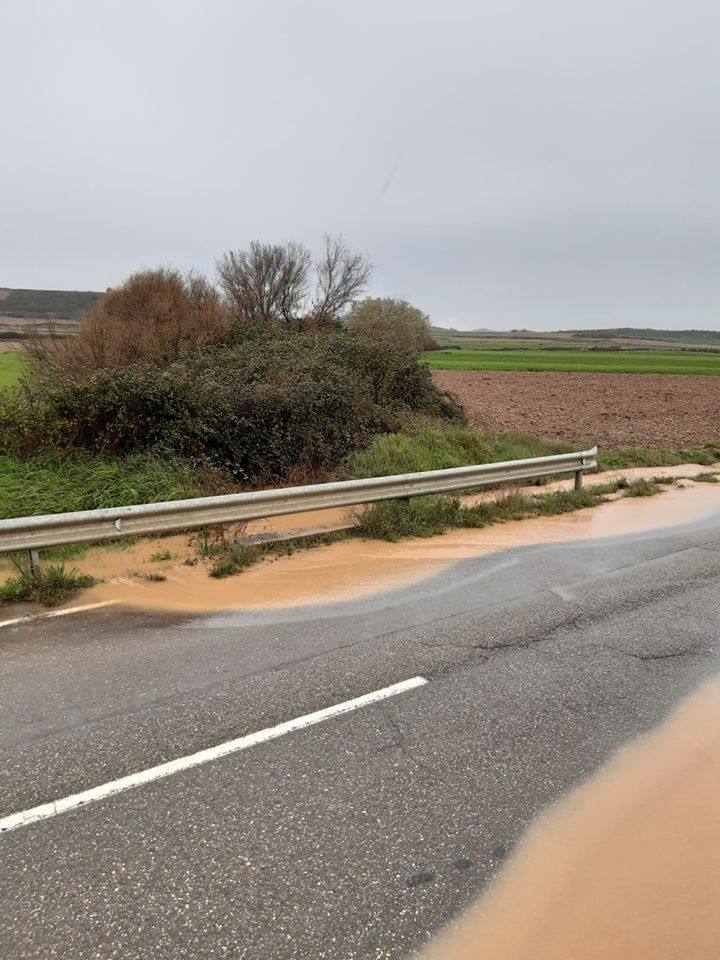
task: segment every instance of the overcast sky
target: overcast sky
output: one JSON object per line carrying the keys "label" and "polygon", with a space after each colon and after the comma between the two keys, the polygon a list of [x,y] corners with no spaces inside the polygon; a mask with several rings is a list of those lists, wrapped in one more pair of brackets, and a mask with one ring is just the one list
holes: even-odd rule
{"label": "overcast sky", "polygon": [[171,263],[212,273],[215,256],[253,241],[301,240],[316,248],[325,232],[340,233],[375,264],[371,293],[405,297],[429,312],[434,323],[457,326],[560,328],[621,325],[719,328],[720,8],[714,0],[269,0],[2,0],[0,76],[0,286],[103,290],[139,267]]}

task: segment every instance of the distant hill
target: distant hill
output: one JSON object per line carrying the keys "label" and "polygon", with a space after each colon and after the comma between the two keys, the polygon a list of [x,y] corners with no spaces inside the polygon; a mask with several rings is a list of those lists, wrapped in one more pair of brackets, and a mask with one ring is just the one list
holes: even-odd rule
{"label": "distant hill", "polygon": [[651,328],[627,328],[602,328],[596,329],[560,331],[567,336],[583,339],[625,339],[670,341],[678,343],[698,343],[715,344],[720,343],[720,331],[699,330],[695,329],[677,330],[667,330]]}
{"label": "distant hill", "polygon": [[70,291],[0,288],[0,318],[11,318],[21,320],[44,320],[77,321],[85,310],[95,304],[103,294],[95,291]]}
{"label": "distant hill", "polygon": [[458,330],[454,328],[446,328],[432,325],[431,328],[432,333],[437,336],[472,336],[477,334],[497,332],[487,328],[476,328],[472,330]]}
{"label": "distant hill", "polygon": [[697,349],[720,345],[720,331],[691,329],[679,330],[669,330],[654,328],[636,328],[630,327],[543,331],[534,331],[530,329],[494,330],[479,328],[467,331],[433,326],[432,331],[436,338],[445,338],[453,340],[467,340],[476,338],[482,341],[539,341],[571,343],[578,340],[591,341],[596,344],[645,346],[649,348],[653,346],[661,347],[665,342],[679,346],[686,345]]}

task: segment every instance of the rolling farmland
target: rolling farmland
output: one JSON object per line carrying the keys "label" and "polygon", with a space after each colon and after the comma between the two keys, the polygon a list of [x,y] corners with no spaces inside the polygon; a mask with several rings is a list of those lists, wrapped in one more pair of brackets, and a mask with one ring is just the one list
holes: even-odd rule
{"label": "rolling farmland", "polygon": [[560,372],[612,373],[623,374],[662,374],[714,376],[720,374],[720,352],[702,352],[675,350],[598,350],[578,349],[562,346],[555,349],[535,349],[516,346],[501,348],[463,344],[459,349],[453,347],[425,353],[424,360],[433,370]]}

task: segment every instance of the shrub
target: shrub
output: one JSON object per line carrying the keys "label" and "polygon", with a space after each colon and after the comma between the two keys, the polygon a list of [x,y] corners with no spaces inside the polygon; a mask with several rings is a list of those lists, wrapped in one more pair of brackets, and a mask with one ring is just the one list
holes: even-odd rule
{"label": "shrub", "polygon": [[83,378],[91,371],[124,366],[135,363],[167,364],[177,359],[187,347],[199,348],[217,339],[229,328],[229,317],[217,291],[201,276],[171,268],[135,272],[118,288],[109,290],[84,316],[76,337],[31,337],[26,346],[27,352],[38,361],[34,374]]}
{"label": "shrub", "polygon": [[346,333],[288,334],[271,338],[254,333],[198,353],[189,353],[165,368],[137,365],[109,370],[97,370],[80,381],[42,382],[35,390],[27,383],[0,407],[0,435],[6,451],[26,456],[50,446],[64,450],[77,448],[114,457],[143,452],[210,463],[227,471],[240,481],[266,482],[296,478],[303,480],[332,471],[348,453],[367,444],[374,434],[398,428],[404,415],[412,411],[450,419],[462,417],[461,409],[434,387],[428,370],[404,350],[349,337]]}
{"label": "shrub", "polygon": [[436,347],[431,331],[428,316],[404,299],[368,297],[354,304],[348,317],[348,329],[355,335],[402,347],[417,354]]}

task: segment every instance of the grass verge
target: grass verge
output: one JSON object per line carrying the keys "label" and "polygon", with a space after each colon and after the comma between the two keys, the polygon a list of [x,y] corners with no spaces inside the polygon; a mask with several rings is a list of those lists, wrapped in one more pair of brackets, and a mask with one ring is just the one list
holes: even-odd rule
{"label": "grass verge", "polygon": [[45,567],[37,578],[32,577],[29,570],[17,563],[18,574],[0,585],[0,605],[24,602],[39,603],[46,606],[56,605],[68,599],[78,591],[92,586],[96,582],[92,576],[79,574],[75,568],[66,571],[64,564]]}
{"label": "grass verge", "polygon": [[608,470],[623,469],[635,467],[669,467],[687,463],[692,463],[700,465],[710,465],[720,459],[720,444],[707,444],[701,448],[689,450],[670,451],[657,448],[650,448],[632,447],[613,450],[600,450],[598,457],[598,467],[599,471]]}
{"label": "grass verge", "polygon": [[207,491],[206,480],[200,473],[185,463],[146,455],[137,455],[113,459],[81,453],[67,454],[54,452],[23,460],[8,455],[0,456],[0,519],[179,499],[201,495]]}
{"label": "grass verge", "polygon": [[[402,432],[377,436],[367,449],[351,455],[345,462],[344,473],[351,478],[373,477],[543,456],[548,456],[577,449],[577,445],[547,441],[533,435],[521,432],[481,435],[470,427],[452,424],[445,425],[427,421],[417,421],[409,424]],[[720,445],[709,444],[699,449],[674,451],[652,448],[631,447],[614,450],[599,450],[598,467],[599,471],[644,467],[667,467],[687,463],[709,465],[720,459]]]}
{"label": "grass verge", "polygon": [[358,532],[364,536],[394,542],[405,537],[428,537],[438,535],[450,528],[482,528],[495,523],[541,516],[557,515],[600,504],[607,501],[609,495],[622,491],[625,496],[646,496],[661,492],[661,484],[653,481],[643,480],[632,483],[620,480],[611,483],[573,490],[534,495],[510,493],[495,500],[467,506],[458,499],[441,496],[419,497],[407,501],[399,500],[382,501],[356,514]]}
{"label": "grass verge", "polygon": [[532,435],[519,432],[511,432],[495,435],[481,435],[469,427],[455,424],[443,425],[428,421],[411,422],[402,432],[377,436],[367,449],[351,455],[345,460],[345,474],[351,478],[377,477],[410,472],[416,472],[551,455],[571,451],[572,447],[566,444],[548,442]]}
{"label": "grass verge", "polygon": [[458,499],[441,496],[420,497],[407,500],[383,501],[355,514],[356,525],[349,529],[287,541],[275,541],[264,544],[216,541],[209,546],[207,540],[198,542],[200,555],[213,560],[209,572],[211,577],[222,578],[234,575],[259,562],[293,554],[297,551],[326,545],[355,537],[364,537],[394,542],[402,538],[436,536],[453,527],[480,528],[496,523],[533,517],[557,515],[606,502],[609,495],[621,491],[627,496],[647,496],[660,492],[663,484],[674,482],[672,478],[661,478],[630,483],[622,478],[617,481],[580,490],[561,491],[530,496],[512,492],[495,500],[465,507]]}

